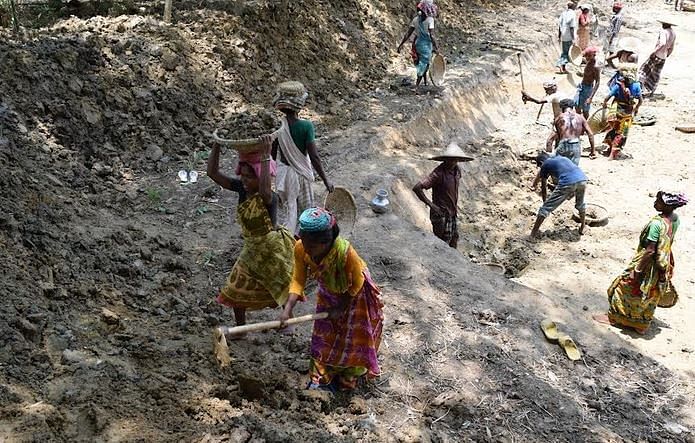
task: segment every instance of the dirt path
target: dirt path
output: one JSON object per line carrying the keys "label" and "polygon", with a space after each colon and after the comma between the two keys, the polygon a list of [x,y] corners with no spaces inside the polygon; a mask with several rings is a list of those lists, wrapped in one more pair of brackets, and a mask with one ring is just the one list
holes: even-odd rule
{"label": "dirt path", "polygon": [[[605,227],[590,228],[589,233],[578,241],[554,240],[552,235],[566,229],[565,221],[568,211],[550,219],[544,227],[550,237],[537,245],[541,252],[532,260],[528,269],[517,281],[563,300],[563,305],[578,313],[584,305],[590,310],[582,314],[588,316],[591,312],[605,309],[605,289],[631,258],[641,229],[654,212],[652,206],[656,191],[663,187],[683,190],[689,195],[695,195],[695,183],[691,179],[695,173],[695,166],[691,160],[695,151],[692,136],[675,131],[675,126],[691,124],[695,121],[692,116],[695,82],[690,74],[695,68],[695,48],[683,42],[693,41],[695,34],[687,25],[677,28],[679,45],[665,67],[658,91],[667,96],[665,100],[647,99],[641,110],[656,113],[658,123],[650,127],[633,127],[626,150],[635,158],[630,160],[610,162],[603,158],[592,161],[585,157],[580,164],[590,178],[587,200],[609,208],[611,214],[610,223]],[[690,228],[695,220],[690,207],[683,207],[679,212],[683,229],[679,231],[675,248],[677,267],[674,282],[683,295],[682,303],[670,310],[658,310],[656,326],[648,336],[636,338],[630,335],[619,335],[668,367],[689,373],[695,363],[695,329],[688,321],[695,274],[691,265],[694,261],[695,230]],[[647,54],[656,40],[659,24],[648,19],[665,7],[641,9],[633,14],[639,21],[639,30],[626,30],[642,41],[642,54]],[[527,117],[521,115],[510,121],[511,129],[523,123],[531,138],[541,142],[545,132],[527,124]],[[681,15],[676,17],[684,23],[690,23]],[[605,86],[596,97],[604,97]],[[538,74],[550,76],[550,71]]]}
{"label": "dirt path", "polygon": [[[606,310],[606,288],[632,257],[640,231],[654,212],[652,206],[656,191],[663,187],[682,190],[690,196],[695,195],[695,166],[692,160],[695,150],[692,136],[675,131],[675,125],[693,125],[693,110],[695,83],[691,74],[695,66],[695,49],[685,42],[695,39],[691,16],[675,15],[658,1],[638,9],[631,8],[632,29],[624,29],[625,34],[641,38],[642,61],[653,47],[660,26],[650,18],[662,13],[678,19],[684,26],[678,27],[678,46],[663,71],[658,91],[667,95],[665,100],[646,99],[641,111],[655,113],[658,118],[657,124],[650,127],[633,127],[626,150],[634,157],[630,160],[611,162],[602,157],[593,161],[583,157],[581,165],[591,180],[586,199],[610,209],[611,218],[608,226],[591,228],[581,239],[570,232],[576,231],[576,225],[568,220],[571,208],[569,204],[545,222],[546,238],[538,244],[529,246],[533,251],[528,267],[516,281],[540,291],[557,300],[565,311],[556,314],[565,320],[570,316],[580,316],[588,319],[592,314]],[[689,384],[688,390],[692,393],[695,388],[695,328],[690,321],[695,280],[694,259],[695,230],[691,228],[695,220],[692,208],[686,207],[678,211],[682,224],[674,248],[677,264],[674,282],[681,295],[681,302],[672,309],[658,309],[651,332],[644,337],[601,326],[597,328],[609,330],[647,355],[683,375]],[[531,124],[529,107],[516,107],[507,123],[494,136],[522,149],[540,147],[547,133],[547,129]],[[526,236],[533,219],[528,216],[527,223],[512,228],[511,236]],[[598,346],[601,339],[586,331],[582,336],[586,347]],[[535,71],[537,83],[553,75],[552,69]],[[597,95],[597,102],[605,96],[605,84],[608,78],[604,75],[602,81],[604,86]],[[560,82],[560,90],[572,90],[570,82]],[[540,121],[550,119],[547,109]],[[691,424],[695,414],[695,409],[691,409]]]}

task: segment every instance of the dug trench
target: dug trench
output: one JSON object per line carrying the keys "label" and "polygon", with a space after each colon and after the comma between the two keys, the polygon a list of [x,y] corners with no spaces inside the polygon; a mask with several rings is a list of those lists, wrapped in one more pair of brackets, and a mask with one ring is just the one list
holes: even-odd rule
{"label": "dug trench", "polygon": [[[325,163],[335,183],[350,188],[356,196],[360,215],[351,239],[384,291],[386,324],[380,356],[384,375],[350,395],[305,391],[309,328],[300,328],[294,337],[265,332],[231,344],[232,366],[221,371],[212,357],[210,328],[233,317],[212,300],[242,245],[237,224],[227,224],[227,214],[235,209],[235,200],[202,178],[197,184],[178,185],[172,166],[139,169],[126,151],[97,152],[88,166],[76,160],[78,147],[64,148],[72,108],[62,109],[63,140],[50,139],[51,128],[24,125],[25,116],[3,108],[3,154],[11,172],[3,176],[3,206],[12,209],[1,220],[4,301],[0,327],[6,345],[2,351],[0,434],[8,440],[277,441],[687,441],[688,435],[666,434],[660,426],[688,420],[686,380],[570,309],[552,294],[544,295],[474,263],[492,261],[503,263],[515,276],[545,250],[522,240],[540,200],[526,188],[535,168],[518,156],[535,140],[518,141],[527,136],[498,131],[511,117],[532,114],[511,102],[519,96],[518,69],[513,53],[502,51],[479,58],[478,64],[452,68],[448,90],[424,97],[395,96],[418,104],[411,120],[402,124],[387,118],[354,122],[346,132],[337,131],[322,140]],[[453,251],[431,235],[424,206],[414,199],[410,187],[435,164],[427,159],[453,138],[478,158],[466,166],[461,193],[461,251]],[[546,315],[561,319],[561,328],[573,336],[585,358],[571,364],[558,346],[545,341],[537,325]],[[553,241],[578,241],[568,210],[561,210],[551,228]],[[391,190],[392,212],[382,215],[372,214],[367,204],[378,187]],[[548,63],[556,51],[548,40],[523,56],[525,68]],[[272,320],[279,312],[270,310],[250,314],[250,321]],[[202,85],[194,85],[189,100],[197,93],[214,103]],[[88,102],[75,108],[88,116],[98,116]],[[205,160],[194,155],[187,167],[199,168]],[[311,301],[298,308],[298,315],[311,312]],[[235,156],[227,152],[224,165],[231,167]],[[49,170],[44,178],[27,172]],[[528,83],[540,78],[525,72]],[[154,146],[147,156],[160,156]],[[541,140],[544,129],[532,135]]]}

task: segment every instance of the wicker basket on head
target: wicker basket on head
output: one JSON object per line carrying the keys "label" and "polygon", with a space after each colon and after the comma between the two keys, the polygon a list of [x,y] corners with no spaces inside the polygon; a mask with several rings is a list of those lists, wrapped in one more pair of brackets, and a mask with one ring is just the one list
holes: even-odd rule
{"label": "wicker basket on head", "polygon": [[[231,147],[241,153],[258,152],[262,147],[262,145],[259,137],[246,139],[226,139],[219,136],[218,133],[219,129],[215,129],[212,135],[214,141],[222,145]],[[271,135],[275,140],[278,131],[275,131]]]}
{"label": "wicker basket on head", "polygon": [[336,186],[333,192],[327,194],[324,201],[324,208],[328,210],[335,216],[341,231],[341,235],[346,238],[350,238],[353,232],[357,216],[357,208],[355,200],[352,194],[345,188]]}

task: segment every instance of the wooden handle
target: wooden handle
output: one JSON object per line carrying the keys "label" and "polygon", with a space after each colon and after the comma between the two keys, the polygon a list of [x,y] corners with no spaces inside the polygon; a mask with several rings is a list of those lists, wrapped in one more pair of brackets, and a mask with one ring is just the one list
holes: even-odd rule
{"label": "wooden handle", "polygon": [[522,89],[523,90],[525,90],[525,85],[524,81],[523,72],[520,55],[520,52],[517,52],[517,57],[519,66]]}
{"label": "wooden handle", "polygon": [[541,103],[538,113],[537,112],[536,122],[538,121],[542,111],[543,107],[545,103]]}
{"label": "wooden handle", "polygon": [[[271,321],[234,327],[220,326],[222,333],[226,335],[234,335],[251,332],[256,332],[271,329],[277,329],[281,327],[281,324],[279,320]],[[292,318],[285,322],[287,326],[310,321],[327,318],[329,314],[326,312],[313,314]]]}

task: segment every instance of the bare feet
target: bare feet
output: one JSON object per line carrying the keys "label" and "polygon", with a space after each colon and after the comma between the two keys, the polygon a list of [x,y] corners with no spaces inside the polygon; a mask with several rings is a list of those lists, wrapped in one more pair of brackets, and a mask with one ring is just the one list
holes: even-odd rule
{"label": "bare feet", "polygon": [[648,331],[648,329],[640,329],[624,326],[617,324],[612,323],[609,318],[607,314],[595,314],[591,317],[597,322],[600,323],[605,324],[634,332],[640,335],[645,335]]}
{"label": "bare feet", "polygon": [[612,325],[609,318],[607,314],[596,314],[592,315],[592,317],[596,322],[609,325]]}

